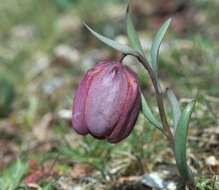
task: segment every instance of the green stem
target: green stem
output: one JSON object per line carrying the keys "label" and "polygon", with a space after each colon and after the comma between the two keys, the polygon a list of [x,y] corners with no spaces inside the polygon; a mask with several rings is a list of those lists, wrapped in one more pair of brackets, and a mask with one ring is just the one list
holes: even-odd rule
{"label": "green stem", "polygon": [[175,143],[174,137],[172,133],[169,125],[167,119],[165,111],[163,99],[163,95],[159,87],[158,81],[152,69],[147,60],[143,56],[139,55],[138,56],[137,58],[139,61],[144,67],[147,70],[152,82],[153,86],[155,90],[157,103],[158,105],[159,113],[161,121],[163,125],[163,128],[171,144],[172,149],[174,146],[174,141]]}

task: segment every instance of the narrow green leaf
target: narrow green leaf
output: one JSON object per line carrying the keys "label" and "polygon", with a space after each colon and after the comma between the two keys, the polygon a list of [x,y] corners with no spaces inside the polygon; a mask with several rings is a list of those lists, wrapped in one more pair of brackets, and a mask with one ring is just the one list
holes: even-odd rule
{"label": "narrow green leaf", "polygon": [[181,114],[180,104],[176,96],[172,90],[168,89],[167,90],[167,96],[171,104],[171,106],[173,117],[173,125],[175,129],[176,129],[178,122],[180,118]]}
{"label": "narrow green leaf", "polygon": [[161,124],[156,118],[153,114],[152,111],[142,93],[141,95],[141,100],[142,112],[146,119],[148,119],[148,120],[152,125],[161,130],[162,130],[162,126]]}
{"label": "narrow green leaf", "polygon": [[193,100],[192,102],[187,105],[183,111],[180,118],[178,125],[176,129],[175,138],[175,150],[176,164],[181,176],[183,176],[185,180],[187,180],[191,179],[192,174],[187,164],[186,147],[187,137],[188,133],[188,129],[189,123],[191,116],[195,103]]}
{"label": "narrow green leaf", "polygon": [[[130,7],[129,5],[128,5],[126,13],[126,23],[128,38],[131,45],[134,49],[144,56],[144,51],[141,45],[138,35],[136,31],[133,23],[131,18]],[[146,100],[142,94],[141,93],[142,105],[142,111],[143,115],[147,118],[152,125],[160,129],[162,129],[162,126],[158,120],[157,122],[157,120],[153,114],[150,107],[149,106]]]}
{"label": "narrow green leaf", "polygon": [[138,52],[144,56],[144,51],[142,47],[139,39],[133,23],[131,18],[130,7],[129,5],[128,5],[126,13],[126,23],[128,38],[130,43],[132,47],[133,48],[138,51]]}
{"label": "narrow green leaf", "polygon": [[136,54],[136,51],[135,51],[129,47],[125,45],[119,43],[104,36],[96,32],[92,29],[86,24],[84,24],[87,29],[98,39],[107,45],[125,54]]}
{"label": "narrow green leaf", "polygon": [[156,34],[152,44],[151,53],[152,67],[155,74],[157,75],[158,62],[158,58],[160,46],[163,39],[168,28],[171,23],[171,19],[168,19],[160,28]]}

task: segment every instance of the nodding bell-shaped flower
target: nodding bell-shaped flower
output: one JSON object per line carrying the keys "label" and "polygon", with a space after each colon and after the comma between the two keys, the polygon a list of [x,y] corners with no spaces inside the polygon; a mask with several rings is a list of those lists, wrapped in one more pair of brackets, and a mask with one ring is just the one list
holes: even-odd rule
{"label": "nodding bell-shaped flower", "polygon": [[140,109],[140,88],[136,73],[126,66],[122,65],[120,62],[110,61],[105,61],[96,65],[86,73],[77,90],[74,98],[72,118],[72,125],[76,132],[82,135],[90,134],[96,138],[101,139],[107,139],[110,143],[115,143],[119,142],[128,136],[132,130],[136,122]]}

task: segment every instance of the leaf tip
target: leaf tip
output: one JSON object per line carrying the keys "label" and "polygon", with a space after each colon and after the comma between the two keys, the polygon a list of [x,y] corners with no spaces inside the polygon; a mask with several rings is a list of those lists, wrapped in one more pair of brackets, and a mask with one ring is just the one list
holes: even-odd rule
{"label": "leaf tip", "polygon": [[127,5],[126,12],[126,19],[130,13],[130,0]]}
{"label": "leaf tip", "polygon": [[173,19],[172,18],[171,16],[169,19],[168,18],[166,22],[168,23],[168,26],[171,25]]}
{"label": "leaf tip", "polygon": [[96,32],[87,24],[84,22],[83,23],[83,24],[87,30],[89,30],[93,35],[97,36]]}
{"label": "leaf tip", "polygon": [[84,27],[86,27],[89,31],[90,28],[86,22],[84,22],[82,23]]}

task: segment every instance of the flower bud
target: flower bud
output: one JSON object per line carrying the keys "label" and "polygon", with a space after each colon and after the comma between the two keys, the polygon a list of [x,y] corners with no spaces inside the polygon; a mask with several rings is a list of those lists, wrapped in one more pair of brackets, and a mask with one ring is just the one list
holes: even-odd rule
{"label": "flower bud", "polygon": [[127,137],[132,130],[136,122],[140,109],[140,89],[136,73],[126,66],[123,65],[118,62],[110,61],[106,61],[96,65],[86,73],[77,90],[74,98],[72,118],[72,125],[76,132],[82,135],[90,134],[99,139],[106,139],[112,143],[116,143]]}

